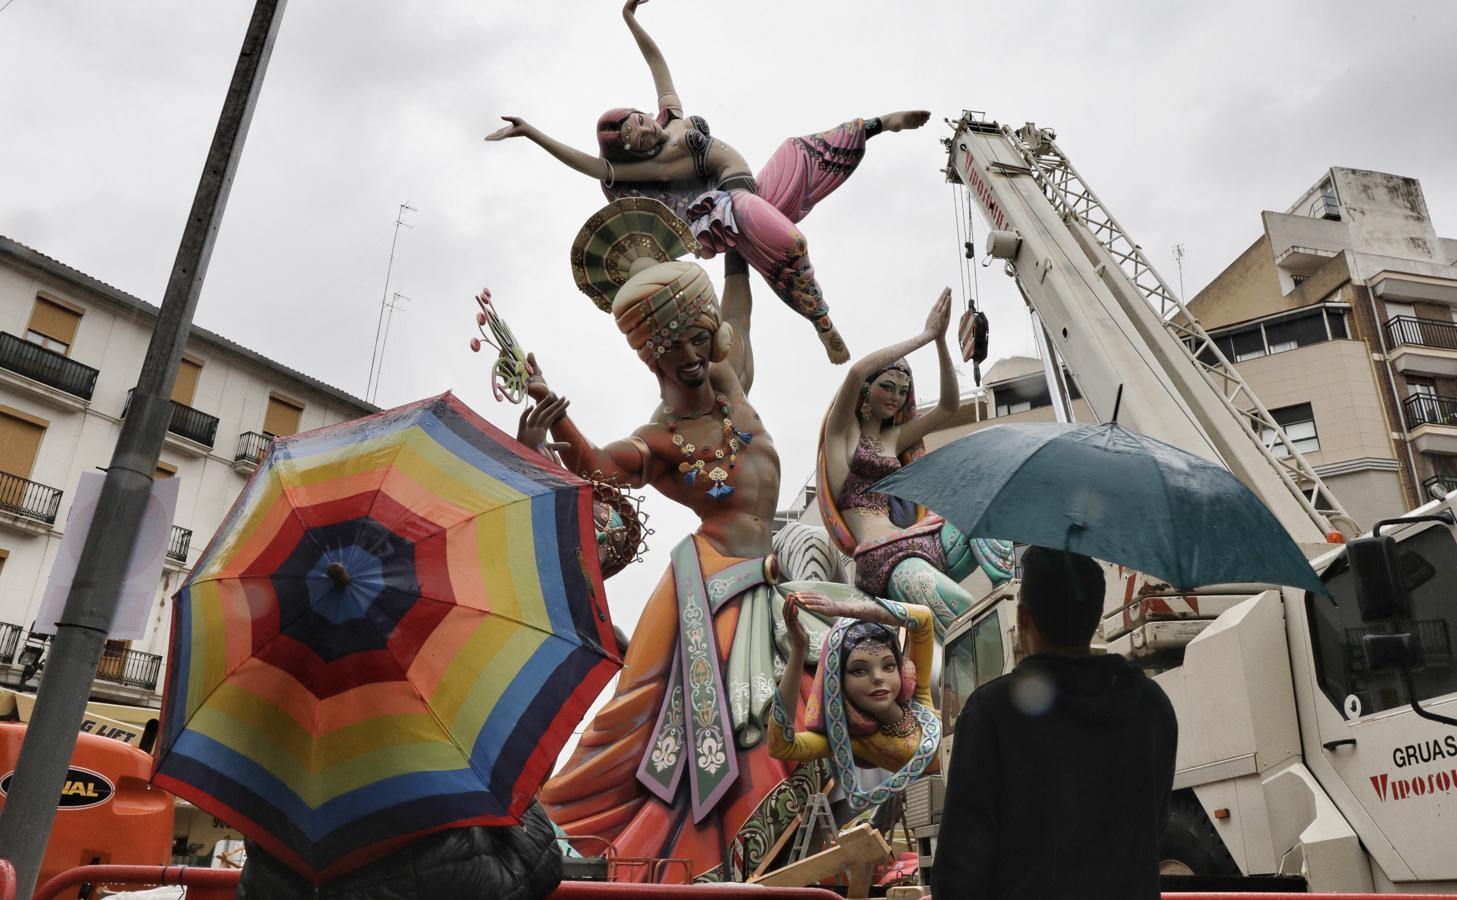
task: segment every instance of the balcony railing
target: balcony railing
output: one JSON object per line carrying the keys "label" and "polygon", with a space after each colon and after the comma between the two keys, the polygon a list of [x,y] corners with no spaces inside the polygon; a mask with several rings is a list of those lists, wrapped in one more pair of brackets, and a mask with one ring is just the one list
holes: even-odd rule
{"label": "balcony railing", "polygon": [[162,659],[159,655],[126,649],[118,652],[108,647],[103,650],[97,672],[96,679],[154,691],[158,681]]}
{"label": "balcony railing", "polygon": [[255,466],[260,465],[271,447],[273,440],[273,436],[257,432],[247,432],[240,435],[237,450],[234,461],[250,463]]}
{"label": "balcony railing", "polygon": [[1386,322],[1387,341],[1393,348],[1400,345],[1412,345],[1457,351],[1457,322],[1408,316],[1397,316]]}
{"label": "balcony railing", "polygon": [[8,473],[0,472],[0,511],[36,520],[48,524],[54,525],[63,491]]}
{"label": "balcony railing", "polygon": [[[213,447],[219,419],[174,400],[172,404],[172,414],[168,428],[170,432],[208,447]],[[127,399],[122,412],[123,418],[129,409],[134,389],[128,391]]]}
{"label": "balcony railing", "polygon": [[11,371],[84,400],[90,400],[98,377],[98,370],[79,363],[49,349],[4,332],[0,332],[0,366]]}
{"label": "balcony railing", "polygon": [[0,622],[0,664],[13,662],[24,630],[21,626],[6,622]]}
{"label": "balcony railing", "polygon": [[169,541],[166,553],[167,557],[176,561],[186,563],[193,531],[173,525],[171,529]]}
{"label": "balcony railing", "polygon": [[1427,394],[1417,394],[1408,397],[1403,404],[1408,428],[1414,428],[1424,425],[1442,425],[1457,426],[1457,397],[1450,397]]}

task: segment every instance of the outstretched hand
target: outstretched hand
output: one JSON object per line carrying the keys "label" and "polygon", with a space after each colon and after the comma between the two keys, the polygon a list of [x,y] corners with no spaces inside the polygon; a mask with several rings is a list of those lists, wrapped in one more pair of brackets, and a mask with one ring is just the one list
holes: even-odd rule
{"label": "outstretched hand", "polygon": [[[790,595],[789,599],[794,601],[797,606],[828,620],[839,618],[847,618],[893,626],[899,626],[899,622],[888,610],[867,595],[854,598],[837,599],[816,591],[797,591]],[[786,622],[788,618],[788,602],[786,608]]]}
{"label": "outstretched hand", "polygon": [[523,118],[515,116],[501,116],[502,120],[509,124],[488,135],[483,139],[487,141],[500,141],[508,138],[528,135],[531,127]]}
{"label": "outstretched hand", "polygon": [[517,440],[528,447],[553,451],[558,451],[568,448],[568,443],[548,443],[547,439],[551,427],[564,416],[570,402],[565,398],[550,393],[537,404],[524,408],[518,423]]}
{"label": "outstretched hand", "polygon": [[933,338],[944,337],[949,327],[952,295],[950,287],[945,287],[932,307],[925,322],[925,334]]}
{"label": "outstretched hand", "polygon": [[647,2],[647,0],[627,0],[622,10],[624,17],[630,18],[634,16],[637,9],[641,4]]}

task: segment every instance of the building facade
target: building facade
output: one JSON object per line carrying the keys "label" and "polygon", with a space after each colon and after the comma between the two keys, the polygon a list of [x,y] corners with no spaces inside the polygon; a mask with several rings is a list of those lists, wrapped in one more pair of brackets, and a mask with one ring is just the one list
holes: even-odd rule
{"label": "building facade", "polygon": [[[32,691],[37,679],[33,667],[54,627],[35,621],[81,473],[108,466],[153,329],[157,308],[19,243],[0,237],[0,683]],[[170,625],[170,601],[250,475],[267,452],[273,438],[356,418],[374,411],[373,406],[201,328],[192,327],[172,396],[173,413],[156,477],[178,477],[179,499],[146,636],[137,642],[108,641],[93,689],[94,699],[157,706]]]}
{"label": "building facade", "polygon": [[1420,185],[1415,179],[1364,170],[1331,168],[1285,212],[1262,213],[1263,234],[1188,304],[1190,309],[1362,528],[1426,502],[1437,491],[1457,491],[1457,241],[1436,235]]}

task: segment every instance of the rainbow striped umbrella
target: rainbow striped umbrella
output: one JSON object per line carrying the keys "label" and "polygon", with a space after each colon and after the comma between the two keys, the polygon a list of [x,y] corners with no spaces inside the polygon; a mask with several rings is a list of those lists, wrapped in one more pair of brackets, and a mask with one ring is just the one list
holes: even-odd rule
{"label": "rainbow striped umbrella", "polygon": [[597,561],[590,486],[514,442],[449,393],[355,421],[276,440],[177,596],[154,782],[224,820],[315,881],[324,880],[423,834],[453,826],[515,823],[547,777],[562,747],[596,695],[620,668]]}

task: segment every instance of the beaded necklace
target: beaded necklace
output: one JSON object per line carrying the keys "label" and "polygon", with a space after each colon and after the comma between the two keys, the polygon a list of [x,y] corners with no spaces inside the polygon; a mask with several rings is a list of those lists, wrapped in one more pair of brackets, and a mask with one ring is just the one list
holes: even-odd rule
{"label": "beaded necklace", "polygon": [[[713,413],[712,409],[698,416],[678,417],[669,405],[663,408],[668,429],[673,434],[672,441],[684,458],[678,468],[686,484],[694,485],[701,474],[710,482],[706,492],[712,499],[721,499],[733,494],[734,488],[727,483],[741,447],[752,442],[752,434],[737,430],[731,418],[731,407],[725,395],[717,392],[714,400],[722,417],[722,429],[727,449],[723,447],[696,447],[677,432],[678,423],[684,419],[696,419]],[[722,465],[726,462],[727,470]]]}

